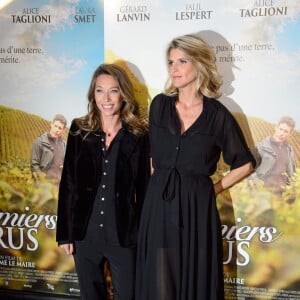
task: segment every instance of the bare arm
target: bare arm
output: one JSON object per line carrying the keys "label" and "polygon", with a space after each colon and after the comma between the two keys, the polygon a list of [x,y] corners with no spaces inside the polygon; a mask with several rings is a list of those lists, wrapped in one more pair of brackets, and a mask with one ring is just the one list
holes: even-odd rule
{"label": "bare arm", "polygon": [[232,186],[236,183],[238,182],[249,174],[253,171],[253,166],[251,162],[249,162],[240,167],[235,169],[231,171],[219,181],[214,185],[215,194],[217,195],[226,189],[230,188]]}
{"label": "bare arm", "polygon": [[151,176],[153,174],[154,170],[152,162],[152,158],[150,158],[150,170]]}
{"label": "bare arm", "polygon": [[74,246],[71,242],[70,244],[63,244],[59,246],[63,249],[64,249],[65,253],[68,255],[69,255],[73,254],[74,250]]}

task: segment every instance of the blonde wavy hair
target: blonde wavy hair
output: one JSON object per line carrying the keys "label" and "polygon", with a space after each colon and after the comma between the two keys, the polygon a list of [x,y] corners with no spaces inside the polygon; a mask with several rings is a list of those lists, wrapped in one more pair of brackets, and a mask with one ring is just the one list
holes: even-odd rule
{"label": "blonde wavy hair", "polygon": [[88,111],[87,115],[81,118],[76,119],[76,122],[81,130],[90,132],[100,130],[102,130],[101,117],[101,113],[96,104],[95,97],[95,91],[96,81],[99,76],[103,74],[112,76],[117,82],[120,89],[120,93],[123,100],[123,105],[121,109],[120,116],[122,121],[125,125],[127,130],[134,134],[138,136],[142,135],[146,132],[147,128],[145,121],[141,117],[137,101],[135,99],[133,91],[133,86],[126,72],[119,66],[115,64],[101,64],[95,71],[92,78],[88,92]]}
{"label": "blonde wavy hair", "polygon": [[[188,34],[173,39],[169,44],[167,48],[166,55],[166,60],[168,61],[170,53],[172,49],[179,49],[186,53],[192,61],[195,68],[198,79],[198,85],[197,91],[199,95],[204,95],[210,98],[218,98],[221,96],[221,92],[219,90],[222,84],[222,79],[217,71],[215,54],[210,45],[209,45],[202,39],[198,35],[194,34]],[[169,76],[165,85],[165,93],[169,95],[178,94],[178,89],[173,86]]]}

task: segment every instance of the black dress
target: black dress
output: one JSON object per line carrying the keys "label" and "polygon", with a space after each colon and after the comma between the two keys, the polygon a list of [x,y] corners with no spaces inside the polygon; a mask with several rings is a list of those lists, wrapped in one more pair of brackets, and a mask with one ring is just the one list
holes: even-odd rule
{"label": "black dress", "polygon": [[232,170],[239,167],[253,159],[238,125],[229,111],[217,100],[204,97],[203,102],[203,111],[190,128],[181,134],[180,122],[175,107],[176,96],[172,97],[161,94],[153,99],[150,110],[149,128],[151,153],[154,168],[154,172],[150,180],[146,197],[143,208],[139,231],[136,286],[136,300],[197,300],[224,299],[223,282],[221,226],[219,216],[217,211],[213,184],[210,177],[215,171],[222,150],[225,162],[229,164]]}

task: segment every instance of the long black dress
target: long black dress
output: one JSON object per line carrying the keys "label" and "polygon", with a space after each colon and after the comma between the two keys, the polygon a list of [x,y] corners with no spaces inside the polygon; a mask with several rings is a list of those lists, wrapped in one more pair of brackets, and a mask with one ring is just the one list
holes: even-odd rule
{"label": "long black dress", "polygon": [[214,189],[210,176],[215,172],[217,163],[222,152],[225,160],[233,169],[239,167],[253,159],[238,125],[229,111],[217,100],[204,97],[203,102],[203,111],[190,128],[181,134],[181,127],[175,106],[176,97],[171,97],[161,94],[153,99],[150,110],[150,136],[151,154],[155,171],[149,182],[147,195],[144,203],[139,232],[136,287],[136,300],[197,300],[224,299],[223,282],[221,227],[216,205]]}

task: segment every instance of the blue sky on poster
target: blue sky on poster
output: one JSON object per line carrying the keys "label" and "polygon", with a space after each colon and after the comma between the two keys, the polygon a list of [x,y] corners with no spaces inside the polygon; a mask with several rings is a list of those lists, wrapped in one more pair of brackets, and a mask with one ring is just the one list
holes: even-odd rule
{"label": "blue sky on poster", "polygon": [[[86,114],[87,102],[86,95],[92,74],[95,69],[104,60],[103,47],[103,6],[99,0],[82,1],[72,0],[63,1],[53,0],[42,1],[34,0],[17,0],[0,9],[0,48],[6,49],[11,46],[15,48],[39,48],[43,49],[43,54],[33,55],[17,55],[22,62],[18,64],[1,64],[0,81],[0,89],[1,97],[0,104],[23,110],[50,120],[54,114],[61,113],[65,115],[70,123],[72,118]],[[39,15],[51,15],[51,24],[12,24],[12,14],[21,15],[24,8],[39,8]],[[90,8],[94,9],[96,16],[93,23],[74,23],[73,18],[76,8]],[[0,57],[10,56],[7,52]]]}
{"label": "blue sky on poster", "polygon": [[[300,107],[299,103],[300,85],[300,2],[296,0],[272,0],[273,5],[277,7],[288,6],[288,12],[287,16],[271,17],[240,18],[240,10],[254,7],[257,1],[242,0],[186,1],[177,0],[169,1],[157,0],[151,1],[125,0],[113,0],[104,2],[105,20],[105,41],[106,49],[112,50],[114,54],[123,58],[138,68],[142,75],[142,79],[155,93],[162,90],[167,75],[164,58],[166,45],[174,36],[194,32],[201,32],[210,30],[218,39],[222,39],[232,46],[236,44],[241,45],[270,45],[272,50],[264,51],[233,51],[234,56],[242,56],[242,61],[234,63],[237,68],[227,69],[219,62],[219,67],[223,70],[227,83],[226,92],[222,99],[225,103],[235,103],[229,108],[242,111],[249,116],[259,117],[274,124],[283,115],[289,115],[295,118],[298,128],[300,128]],[[146,6],[151,16],[150,22],[116,22],[116,14],[122,14],[125,5],[132,8],[141,5]],[[186,5],[196,5],[200,5],[201,11],[212,11],[212,19],[181,21],[175,20],[176,12],[186,11]]]}
{"label": "blue sky on poster", "polygon": [[[299,0],[273,1],[275,6],[285,5],[289,7],[288,16],[279,18],[240,18],[239,9],[253,6],[256,1],[234,0],[197,1],[202,10],[213,11],[211,20],[174,21],[175,12],[185,11],[185,4],[195,4],[195,1],[174,0],[170,1],[154,0],[150,1],[136,0],[105,0],[105,44],[117,55],[129,61],[139,69],[142,79],[153,91],[158,92],[162,89],[166,76],[164,53],[167,42],[176,35],[207,30],[211,30],[225,39],[230,45],[238,44],[271,43],[275,51],[259,53],[250,52],[246,53],[235,52],[236,55],[242,55],[245,61],[234,64],[238,67],[224,72],[225,77],[231,72],[226,97],[232,99],[240,109],[248,115],[259,117],[274,123],[282,114],[291,115],[297,120],[297,128],[300,128],[300,108],[299,104],[300,84],[300,4]],[[16,108],[51,119],[52,115],[59,112],[64,113],[69,120],[86,112],[86,95],[92,72],[103,59],[103,30],[101,0],[68,0],[64,1],[54,0],[17,0],[12,2],[4,8],[0,8],[0,48],[30,46],[43,48],[44,55],[22,57],[22,64],[1,64],[0,79],[1,104]],[[40,12],[50,12],[54,16],[50,25],[32,26],[28,24],[12,24],[11,13],[20,14],[22,9],[29,7],[40,7]],[[124,5],[131,6],[146,5],[151,14],[151,22],[116,22],[116,15]],[[97,12],[96,24],[74,24],[71,19],[75,7],[94,7]]]}

